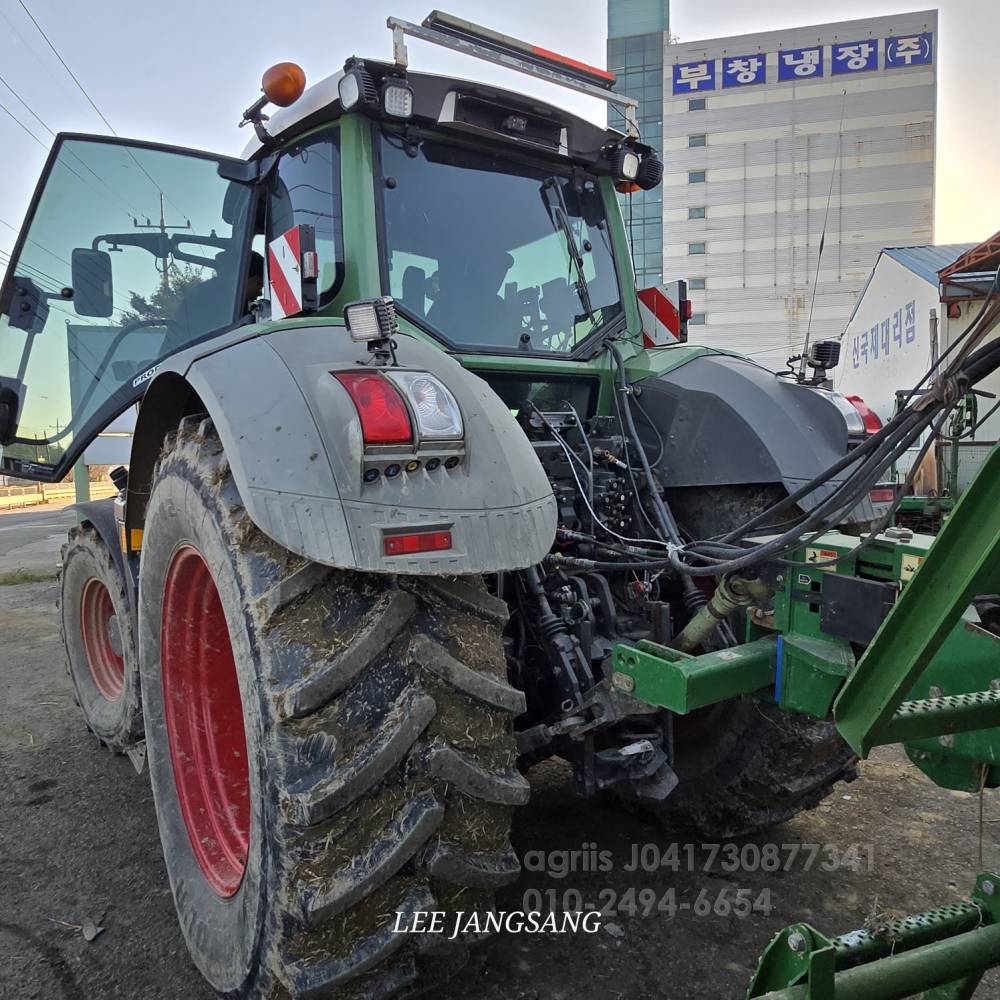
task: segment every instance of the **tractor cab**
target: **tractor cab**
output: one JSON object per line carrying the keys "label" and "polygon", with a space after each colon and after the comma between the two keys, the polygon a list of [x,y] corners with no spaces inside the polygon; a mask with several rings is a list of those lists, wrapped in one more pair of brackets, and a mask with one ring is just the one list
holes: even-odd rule
{"label": "tractor cab", "polygon": [[[314,315],[340,325],[347,303],[387,295],[394,299],[402,331],[456,354],[575,360],[593,357],[605,340],[640,325],[628,245],[616,192],[658,185],[663,167],[635,131],[634,101],[614,92],[611,74],[437,12],[418,26],[392,18],[394,61],[349,59],[341,72],[304,91],[304,75],[294,64],[280,64],[265,73],[262,97],[244,113],[256,134],[240,159],[150,143],[72,134],[58,135],[29,210],[0,297],[0,468],[7,474],[48,481],[61,479],[97,433],[139,400],[164,358],[238,328],[250,336],[267,332],[269,323]],[[623,112],[623,131],[600,127],[543,102],[491,86],[409,71],[404,39],[407,33],[602,98]],[[261,110],[270,102],[280,108],[270,119]]]}

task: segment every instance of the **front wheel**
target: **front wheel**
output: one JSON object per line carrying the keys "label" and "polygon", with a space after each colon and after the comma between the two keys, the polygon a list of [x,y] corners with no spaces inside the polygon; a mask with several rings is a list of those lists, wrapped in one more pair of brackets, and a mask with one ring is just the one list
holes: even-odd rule
{"label": "front wheel", "polygon": [[517,878],[521,868],[508,840],[512,808],[527,801],[528,785],[516,769],[512,717],[524,710],[523,696],[507,684],[501,634],[506,607],[469,580],[411,580],[334,570],[306,562],[270,542],[248,519],[210,422],[187,420],[166,446],[156,471],[146,519],[140,573],[140,654],[149,761],[161,839],[180,923],[193,959],[214,988],[232,998],[391,997],[445,976],[463,963],[467,940],[401,933],[416,911],[489,911],[494,889]]}

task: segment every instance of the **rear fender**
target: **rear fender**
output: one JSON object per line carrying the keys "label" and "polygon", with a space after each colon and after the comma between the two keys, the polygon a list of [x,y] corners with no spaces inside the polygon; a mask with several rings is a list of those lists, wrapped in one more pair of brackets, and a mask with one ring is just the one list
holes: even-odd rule
{"label": "rear fender", "polygon": [[[538,563],[549,551],[555,536],[556,508],[550,484],[532,448],[509,411],[488,386],[441,350],[401,334],[395,351],[400,368],[431,372],[447,385],[460,404],[466,429],[459,466],[426,471],[426,452],[398,456],[420,459],[419,470],[365,484],[362,473],[377,462],[365,449],[356,410],[346,390],[330,372],[371,363],[367,346],[352,342],[341,325],[325,324],[276,329],[264,336],[229,338],[211,353],[182,352],[162,365],[150,384],[139,413],[130,472],[128,526],[140,528],[155,462],[164,436],[187,413],[205,412],[212,418],[249,517],[276,543],[313,561],[348,569],[408,574],[471,574],[524,568]],[[446,529],[452,533],[451,550],[392,557],[384,555],[383,540],[387,534]]]}

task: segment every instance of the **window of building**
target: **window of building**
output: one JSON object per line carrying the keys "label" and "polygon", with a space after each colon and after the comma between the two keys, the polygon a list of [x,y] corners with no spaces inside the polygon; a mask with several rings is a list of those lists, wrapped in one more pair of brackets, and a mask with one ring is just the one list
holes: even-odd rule
{"label": "window of building", "polygon": [[699,206],[695,207],[689,207],[688,212],[688,217],[690,220],[705,219],[707,210],[705,206]]}
{"label": "window of building", "polygon": [[688,244],[688,251],[689,255],[704,254],[706,253],[706,244],[703,242],[693,242]]}
{"label": "window of building", "polygon": [[706,290],[706,277],[697,277],[688,279],[688,290],[691,291]]}
{"label": "window of building", "polygon": [[702,312],[698,312],[696,313],[692,313],[688,321],[688,325],[706,325],[706,313]]}
{"label": "window of building", "polygon": [[693,135],[689,135],[689,142],[688,144],[690,148],[707,146],[707,136],[704,134],[695,134]]}
{"label": "window of building", "polygon": [[700,111],[706,109],[706,98],[697,98],[689,100],[688,105],[688,111]]}
{"label": "window of building", "polygon": [[698,170],[694,171],[689,171],[688,176],[688,182],[692,184],[697,183],[702,183],[706,182],[706,172],[703,170]]}

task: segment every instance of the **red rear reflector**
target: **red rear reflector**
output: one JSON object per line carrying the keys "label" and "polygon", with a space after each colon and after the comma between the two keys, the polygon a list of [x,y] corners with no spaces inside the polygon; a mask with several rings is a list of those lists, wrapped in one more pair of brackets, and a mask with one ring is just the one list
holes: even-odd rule
{"label": "red rear reflector", "polygon": [[686,321],[690,320],[693,313],[693,305],[691,300],[682,300],[682,318]]}
{"label": "red rear reflector", "polygon": [[892,488],[878,488],[870,491],[869,497],[871,501],[876,503],[887,502],[892,502],[895,498],[895,490]]}
{"label": "red rear reflector", "polygon": [[431,531],[425,532],[384,536],[383,543],[383,551],[385,556],[394,556],[452,549],[452,536],[450,531]]}
{"label": "red rear reflector", "polygon": [[883,424],[877,413],[869,407],[861,397],[857,395],[849,395],[845,397],[854,407],[862,418],[867,434],[874,434],[882,429]]}
{"label": "red rear reflector", "polygon": [[559,54],[538,46],[532,46],[532,51],[535,55],[602,78],[614,83],[616,79],[613,74],[601,68],[593,66],[567,56]]}
{"label": "red rear reflector", "polygon": [[393,384],[379,374],[368,372],[332,372],[333,376],[343,385],[350,395],[359,415],[364,443],[368,445],[391,444],[409,444],[414,439],[408,411],[400,393]]}

